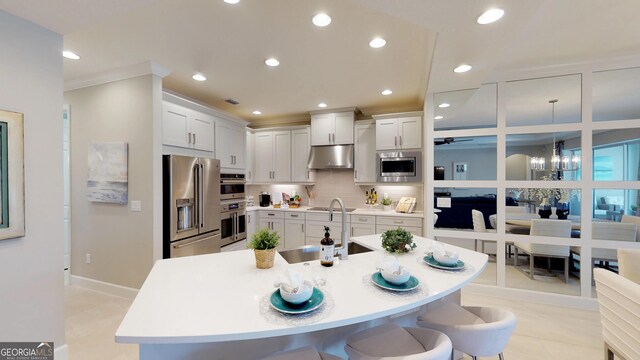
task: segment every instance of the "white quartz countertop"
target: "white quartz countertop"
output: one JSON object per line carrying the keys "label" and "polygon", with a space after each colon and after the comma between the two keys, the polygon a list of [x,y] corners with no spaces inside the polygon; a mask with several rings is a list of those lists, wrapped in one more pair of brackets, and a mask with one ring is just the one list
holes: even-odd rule
{"label": "white quartz countertop", "polygon": [[[411,213],[400,213],[393,210],[387,211],[383,210],[381,205],[376,207],[371,208],[357,208],[353,211],[346,214],[361,215],[390,216],[403,217],[424,218],[424,211],[418,211]],[[323,211],[318,211],[308,210],[312,207],[306,206],[302,206],[298,208],[273,208],[273,206],[265,207],[256,206],[246,207],[246,211],[264,210],[271,211],[282,211],[305,212],[325,212]],[[335,210],[339,212],[339,208]]]}
{"label": "white quartz countertop", "polygon": [[487,255],[445,244],[446,249],[460,252],[460,257],[468,266],[462,272],[448,272],[431,268],[421,261],[432,240],[414,236],[418,248],[410,253],[397,256],[402,266],[406,266],[428,291],[428,296],[400,298],[378,293],[362,280],[375,271],[375,263],[385,252],[381,249],[380,235],[371,235],[350,239],[376,251],[352,255],[326,270],[327,283],[321,289],[333,299],[334,305],[326,317],[312,324],[297,326],[271,323],[260,314],[260,300],[265,296],[274,292],[273,282],[290,266],[308,276],[321,267],[317,259],[306,266],[302,263],[290,265],[277,253],[273,269],[260,270],[256,268],[253,250],[248,250],[161,260],[157,261],[117,331],[116,342],[146,344],[215,342],[254,339],[302,333],[338,327],[401,313],[439,299],[463,287],[483,271],[487,263]]}

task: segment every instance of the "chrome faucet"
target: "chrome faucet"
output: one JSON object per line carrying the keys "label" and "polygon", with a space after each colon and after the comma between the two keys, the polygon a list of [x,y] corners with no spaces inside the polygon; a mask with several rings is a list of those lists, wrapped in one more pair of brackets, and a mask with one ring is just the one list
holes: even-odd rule
{"label": "chrome faucet", "polygon": [[339,256],[340,260],[348,260],[348,248],[349,232],[347,228],[346,215],[346,211],[343,202],[340,198],[334,198],[331,202],[329,209],[329,220],[333,222],[333,209],[336,202],[339,204],[341,212],[342,218],[342,242],[341,247],[335,249],[335,255]]}

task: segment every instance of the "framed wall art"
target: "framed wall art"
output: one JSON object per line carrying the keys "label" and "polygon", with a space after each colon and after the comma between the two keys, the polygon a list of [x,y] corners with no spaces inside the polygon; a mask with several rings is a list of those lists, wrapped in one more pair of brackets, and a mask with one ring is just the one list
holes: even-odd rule
{"label": "framed wall art", "polygon": [[24,123],[23,125],[24,117],[22,113],[0,110],[0,240],[10,239],[25,236],[24,201]]}

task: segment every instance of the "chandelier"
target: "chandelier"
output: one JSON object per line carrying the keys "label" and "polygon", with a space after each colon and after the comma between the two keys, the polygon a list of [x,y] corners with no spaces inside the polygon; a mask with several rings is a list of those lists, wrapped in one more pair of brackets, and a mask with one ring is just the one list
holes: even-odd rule
{"label": "chandelier", "polygon": [[[543,157],[531,157],[530,169],[534,171],[575,171],[579,169],[580,157],[576,155],[570,157],[563,155],[561,155],[562,151],[558,149],[558,144],[556,143],[555,132],[553,134],[553,153],[550,160],[550,168],[547,170],[546,159]],[[552,107],[552,124],[554,124],[555,116],[555,105],[558,101],[558,99],[548,100]]]}

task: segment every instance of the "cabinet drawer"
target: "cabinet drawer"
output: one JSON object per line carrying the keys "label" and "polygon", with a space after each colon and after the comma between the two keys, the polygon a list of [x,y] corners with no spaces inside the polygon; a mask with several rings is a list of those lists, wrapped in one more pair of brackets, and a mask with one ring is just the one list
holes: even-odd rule
{"label": "cabinet drawer", "polygon": [[351,215],[351,223],[364,224],[375,224],[375,216],[369,215]]}
{"label": "cabinet drawer", "polygon": [[422,227],[405,226],[399,225],[377,225],[376,228],[376,234],[380,234],[388,230],[394,230],[398,228],[398,226],[402,227],[404,229],[414,235],[421,236],[422,236]]}
{"label": "cabinet drawer", "polygon": [[[329,222],[329,213],[327,212],[307,212],[306,215],[306,220],[309,221],[314,221]],[[339,211],[335,211],[333,215],[333,223],[341,223],[342,219],[341,213]],[[346,222],[350,222],[350,218],[348,214],[346,217]]]}
{"label": "cabinet drawer", "polygon": [[285,219],[292,220],[300,220],[304,221],[305,219],[305,214],[301,212],[286,212],[285,215]]}
{"label": "cabinet drawer", "polygon": [[260,211],[260,218],[269,219],[284,219],[284,212],[280,211]]}
{"label": "cabinet drawer", "polygon": [[422,227],[422,218],[414,218],[392,217],[387,217],[379,216],[377,219],[377,225],[388,225],[405,227],[406,226],[418,227]]}

